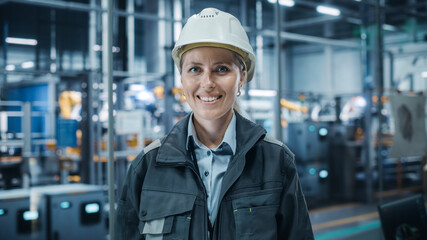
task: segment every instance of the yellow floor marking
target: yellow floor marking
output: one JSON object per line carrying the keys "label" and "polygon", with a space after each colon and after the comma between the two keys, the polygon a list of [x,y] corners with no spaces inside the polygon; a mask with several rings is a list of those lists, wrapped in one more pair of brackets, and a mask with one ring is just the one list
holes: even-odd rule
{"label": "yellow floor marking", "polygon": [[362,221],[374,218],[378,218],[378,216],[379,216],[377,212],[372,212],[374,213],[369,213],[351,217],[335,220],[319,224],[313,225],[313,230],[317,230],[342,225],[351,223],[356,222]]}
{"label": "yellow floor marking", "polygon": [[323,212],[327,211],[331,211],[340,209],[350,207],[355,207],[361,204],[359,203],[347,203],[349,204],[336,205],[328,207],[321,208],[312,210],[309,211],[310,214],[315,213]]}

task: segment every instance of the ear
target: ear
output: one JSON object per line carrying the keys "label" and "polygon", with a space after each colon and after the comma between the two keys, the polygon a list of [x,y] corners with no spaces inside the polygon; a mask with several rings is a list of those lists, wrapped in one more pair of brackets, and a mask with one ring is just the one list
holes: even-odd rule
{"label": "ear", "polygon": [[247,76],[247,72],[246,71],[242,71],[240,75],[239,85],[239,89],[241,89],[243,85],[246,81]]}

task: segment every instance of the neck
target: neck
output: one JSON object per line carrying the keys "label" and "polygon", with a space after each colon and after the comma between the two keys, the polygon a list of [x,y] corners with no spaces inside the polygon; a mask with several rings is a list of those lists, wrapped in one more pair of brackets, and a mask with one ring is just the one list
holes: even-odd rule
{"label": "neck", "polygon": [[218,119],[212,120],[200,119],[193,115],[194,117],[193,122],[199,141],[203,143],[207,147],[210,149],[213,149],[219,146],[223,139],[228,126],[232,118],[233,114],[231,111],[230,113]]}

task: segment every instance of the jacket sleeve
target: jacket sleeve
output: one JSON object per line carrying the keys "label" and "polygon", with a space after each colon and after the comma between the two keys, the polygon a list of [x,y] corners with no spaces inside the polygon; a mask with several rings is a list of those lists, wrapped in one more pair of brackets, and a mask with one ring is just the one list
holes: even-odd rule
{"label": "jacket sleeve", "polygon": [[131,240],[144,239],[142,235],[140,235],[138,227],[139,221],[138,215],[139,209],[140,195],[143,181],[147,168],[144,159],[143,153],[141,153],[132,163],[128,170],[125,182],[123,186],[122,191],[120,198],[118,202],[118,206],[116,211],[115,232],[115,240]]}
{"label": "jacket sleeve", "polygon": [[311,223],[308,212],[304,196],[302,192],[300,183],[294,160],[294,155],[285,147],[281,155],[284,160],[282,170],[284,177],[284,187],[281,194],[281,200],[278,217],[278,233],[279,239],[306,240],[314,239]]}

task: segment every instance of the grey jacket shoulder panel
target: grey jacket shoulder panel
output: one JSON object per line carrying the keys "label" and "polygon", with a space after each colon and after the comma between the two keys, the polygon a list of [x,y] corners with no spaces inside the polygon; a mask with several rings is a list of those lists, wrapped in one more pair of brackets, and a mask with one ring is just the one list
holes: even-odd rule
{"label": "grey jacket shoulder panel", "polygon": [[269,135],[266,135],[264,139],[263,140],[269,143],[275,144],[279,146],[284,148],[285,151],[293,160],[295,155],[285,144]]}
{"label": "grey jacket shoulder panel", "polygon": [[280,141],[267,134],[263,140],[268,142],[271,143],[281,146],[285,145]]}
{"label": "grey jacket shoulder panel", "polygon": [[158,139],[154,141],[144,148],[143,152],[145,153],[143,154],[146,154],[152,150],[160,147],[161,145],[161,141],[162,140]]}
{"label": "grey jacket shoulder panel", "polygon": [[157,139],[151,143],[142,150],[132,162],[129,170],[132,170],[135,175],[139,178],[141,178],[140,175],[142,174],[141,170],[143,167],[143,163],[145,156],[146,155],[150,153],[152,151],[159,148],[161,145],[161,139]]}

